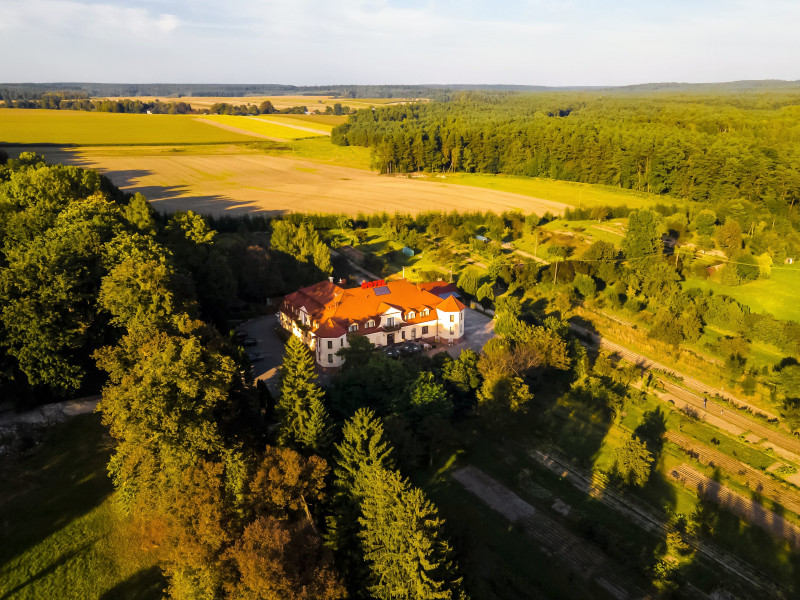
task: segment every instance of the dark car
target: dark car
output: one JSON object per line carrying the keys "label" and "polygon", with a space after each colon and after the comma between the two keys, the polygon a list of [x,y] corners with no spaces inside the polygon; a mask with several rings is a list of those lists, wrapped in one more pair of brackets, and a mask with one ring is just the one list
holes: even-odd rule
{"label": "dark car", "polygon": [[248,336],[247,332],[243,331],[236,331],[234,335],[237,342],[240,343],[244,342],[247,338]]}
{"label": "dark car", "polygon": [[396,359],[400,357],[400,353],[398,349],[392,346],[387,346],[382,349],[386,356],[390,358]]}
{"label": "dark car", "polygon": [[241,342],[242,346],[247,347],[255,346],[259,343],[258,342],[255,338],[249,337],[247,337]]}
{"label": "dark car", "polygon": [[401,346],[399,350],[402,355],[407,356],[411,356],[419,354],[422,352],[422,347],[415,342],[407,342]]}

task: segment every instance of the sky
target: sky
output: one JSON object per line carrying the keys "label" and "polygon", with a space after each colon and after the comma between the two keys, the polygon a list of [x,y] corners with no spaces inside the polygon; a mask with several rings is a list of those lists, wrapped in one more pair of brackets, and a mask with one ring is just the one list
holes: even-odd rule
{"label": "sky", "polygon": [[800,79],[800,0],[407,0],[140,0],[136,2],[68,0],[0,0],[0,82],[77,82],[276,83],[300,85],[360,84],[504,84],[560,86],[621,85],[654,82],[712,82],[748,79]]}

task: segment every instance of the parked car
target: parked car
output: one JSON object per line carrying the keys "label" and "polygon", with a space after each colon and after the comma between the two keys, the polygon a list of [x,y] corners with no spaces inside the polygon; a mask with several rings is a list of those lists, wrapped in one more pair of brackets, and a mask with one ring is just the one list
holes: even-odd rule
{"label": "parked car", "polygon": [[396,359],[400,357],[400,351],[395,347],[391,346],[387,346],[383,348],[382,347],[382,351],[390,358]]}
{"label": "parked car", "polygon": [[401,354],[405,356],[409,356],[416,355],[422,352],[422,347],[415,342],[406,342],[401,346],[399,350]]}
{"label": "parked car", "polygon": [[248,336],[247,332],[243,331],[236,331],[234,335],[235,335],[235,339],[238,343],[242,343],[246,340]]}
{"label": "parked car", "polygon": [[258,342],[255,338],[249,337],[247,337],[241,342],[242,346],[247,347],[255,346],[259,343]]}
{"label": "parked car", "polygon": [[248,352],[247,355],[248,358],[251,363],[255,363],[264,359],[265,355],[262,353],[258,353]]}

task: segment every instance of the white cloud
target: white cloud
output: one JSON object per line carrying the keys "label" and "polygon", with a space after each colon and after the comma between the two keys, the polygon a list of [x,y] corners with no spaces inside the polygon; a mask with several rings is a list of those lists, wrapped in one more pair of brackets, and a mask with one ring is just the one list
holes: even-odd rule
{"label": "white cloud", "polygon": [[97,4],[58,0],[41,0],[9,1],[0,1],[0,28],[13,31],[16,35],[25,35],[29,40],[32,33],[34,40],[54,35],[65,35],[82,38],[107,38],[125,34],[150,35],[169,34],[179,26],[180,20],[176,15],[154,13],[142,8],[133,8],[104,3]]}

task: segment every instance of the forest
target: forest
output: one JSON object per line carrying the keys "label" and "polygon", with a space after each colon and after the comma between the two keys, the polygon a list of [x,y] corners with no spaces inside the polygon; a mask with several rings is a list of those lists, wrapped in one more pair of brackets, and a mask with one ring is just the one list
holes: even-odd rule
{"label": "forest", "polygon": [[524,94],[464,92],[452,95],[449,101],[401,105],[358,111],[331,133],[334,144],[367,146],[373,149],[373,166],[382,173],[435,172],[468,172],[530,176],[608,185],[666,195],[672,198],[701,203],[750,202],[776,215],[798,218],[792,209],[800,196],[800,119],[800,93],[790,91],[770,93],[728,94],[633,94],[593,92]]}

